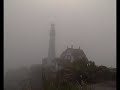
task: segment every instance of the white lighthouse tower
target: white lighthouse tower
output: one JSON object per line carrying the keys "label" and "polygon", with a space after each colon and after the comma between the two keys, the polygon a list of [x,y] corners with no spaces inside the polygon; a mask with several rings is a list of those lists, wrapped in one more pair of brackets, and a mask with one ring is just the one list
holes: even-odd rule
{"label": "white lighthouse tower", "polygon": [[48,57],[48,65],[53,65],[52,61],[54,60],[56,55],[55,52],[55,25],[53,24],[51,24],[50,35],[49,44]]}

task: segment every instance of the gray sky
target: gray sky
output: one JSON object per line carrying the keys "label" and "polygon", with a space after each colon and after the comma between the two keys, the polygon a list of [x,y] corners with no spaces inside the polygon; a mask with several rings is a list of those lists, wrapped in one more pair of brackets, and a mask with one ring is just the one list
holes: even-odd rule
{"label": "gray sky", "polygon": [[5,69],[10,68],[14,68],[22,66],[27,66],[32,64],[41,63],[42,58],[47,57],[48,52],[49,34],[50,26],[51,22],[55,22],[56,34],[56,52],[58,58],[62,52],[68,47],[71,47],[71,44],[73,44],[74,48],[79,48],[79,46],[83,49],[85,53],[89,60],[96,61],[94,62],[98,65],[104,65],[116,67],[116,0],[4,0],[4,63]]}

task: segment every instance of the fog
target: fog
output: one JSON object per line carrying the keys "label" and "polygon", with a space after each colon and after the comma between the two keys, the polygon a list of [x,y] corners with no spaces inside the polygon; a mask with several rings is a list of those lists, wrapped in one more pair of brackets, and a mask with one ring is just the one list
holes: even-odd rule
{"label": "fog", "polygon": [[93,61],[98,65],[104,65],[109,66],[116,67],[116,0],[4,0],[4,69],[6,70],[12,68],[16,68],[24,66],[29,66],[33,64],[40,64],[43,58],[47,57],[48,55],[49,38],[50,24],[53,23],[55,24],[56,36],[56,54],[58,58],[62,52],[68,47],[72,47],[70,46],[73,45],[73,48],[79,48],[79,46],[82,48],[89,60]]}

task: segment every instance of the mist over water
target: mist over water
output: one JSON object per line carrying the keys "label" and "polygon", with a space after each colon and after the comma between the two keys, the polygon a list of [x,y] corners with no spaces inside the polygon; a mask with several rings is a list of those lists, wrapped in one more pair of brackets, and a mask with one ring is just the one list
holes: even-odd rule
{"label": "mist over water", "polygon": [[55,24],[56,35],[55,40],[56,38],[56,56],[59,57],[64,50],[68,47],[72,47],[70,46],[73,45],[73,48],[79,48],[79,46],[83,49],[88,59],[93,61],[98,65],[105,65],[110,67],[112,64],[112,67],[116,67],[116,0],[4,0],[4,67],[5,71],[9,69],[14,68],[15,69],[23,66],[28,67],[34,64],[40,64],[43,58],[47,57],[48,55],[49,41],[49,34],[51,22]]}

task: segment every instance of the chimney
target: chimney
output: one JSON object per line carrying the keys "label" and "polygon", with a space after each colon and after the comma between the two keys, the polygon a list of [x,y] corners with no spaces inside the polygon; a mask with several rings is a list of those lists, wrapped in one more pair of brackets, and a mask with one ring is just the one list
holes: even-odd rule
{"label": "chimney", "polygon": [[80,47],[79,45],[79,49],[80,51]]}

